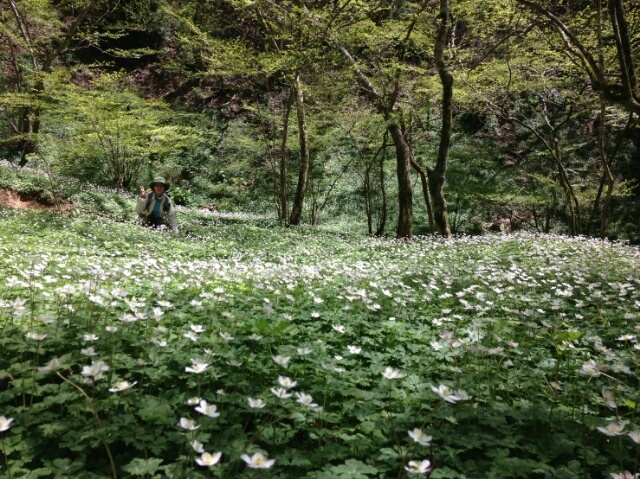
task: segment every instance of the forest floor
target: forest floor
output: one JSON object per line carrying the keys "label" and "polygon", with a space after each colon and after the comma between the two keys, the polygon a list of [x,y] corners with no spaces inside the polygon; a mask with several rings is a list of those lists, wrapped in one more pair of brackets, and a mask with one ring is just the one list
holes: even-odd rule
{"label": "forest floor", "polygon": [[[16,209],[54,210],[58,207],[54,204],[49,204],[41,200],[37,196],[18,192],[10,189],[0,189],[0,206],[8,207]],[[62,204],[62,209],[66,211],[73,209],[73,205],[67,202]]]}

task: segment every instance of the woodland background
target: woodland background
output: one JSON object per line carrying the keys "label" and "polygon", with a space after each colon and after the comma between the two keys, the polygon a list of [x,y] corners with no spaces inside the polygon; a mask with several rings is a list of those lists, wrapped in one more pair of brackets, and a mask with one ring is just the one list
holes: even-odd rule
{"label": "woodland background", "polygon": [[339,219],[358,222],[372,234],[393,234],[403,238],[418,234],[479,234],[490,228],[588,235],[638,241],[640,197],[640,87],[640,3],[630,0],[448,0],[432,1],[384,0],[219,0],[215,1],[91,0],[8,0],[0,2],[0,154],[15,167],[42,167],[51,177],[52,196],[58,176],[134,192],[154,175],[164,175],[172,184],[173,199],[180,205],[270,213],[283,225],[313,224]]}

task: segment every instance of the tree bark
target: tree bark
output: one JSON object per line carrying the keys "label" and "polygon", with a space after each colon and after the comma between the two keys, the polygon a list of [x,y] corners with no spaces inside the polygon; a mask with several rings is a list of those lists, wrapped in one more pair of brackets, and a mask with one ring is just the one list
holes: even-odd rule
{"label": "tree bark", "polygon": [[412,157],[411,149],[402,131],[400,123],[397,118],[400,112],[394,110],[398,92],[398,84],[396,83],[394,90],[387,101],[382,97],[358,65],[354,58],[344,46],[335,40],[338,48],[351,64],[356,75],[356,81],[372,103],[387,122],[387,128],[392,137],[396,151],[396,157],[399,199],[399,211],[396,232],[398,238],[410,238],[412,234],[412,205],[411,166],[410,162]]}
{"label": "tree bark", "polygon": [[[375,235],[378,236],[382,236],[384,233],[386,225],[387,213],[387,200],[385,184],[384,163],[386,156],[386,146],[385,146],[381,156],[379,168],[379,178],[381,191],[382,201],[380,209],[380,216],[377,227]],[[383,145],[387,145],[386,144],[386,138],[383,144]]]}
{"label": "tree bark", "polygon": [[425,170],[412,158],[411,163],[412,167],[417,171],[420,177],[421,181],[423,196],[426,205],[429,221],[430,228],[430,232],[432,235],[436,233],[436,228],[434,219],[433,210],[430,198],[428,180],[427,174]]}
{"label": "tree bark", "polygon": [[[288,137],[289,119],[292,103],[291,99],[284,104],[283,124],[280,145],[279,171],[278,192],[278,211],[280,223],[284,225],[288,220],[288,194],[287,187],[289,155],[287,145]],[[293,91],[291,95],[295,94]]]}
{"label": "tree bark", "polygon": [[411,175],[411,161],[412,157],[411,150],[399,125],[395,122],[388,125],[388,130],[394,143],[396,151],[396,167],[398,182],[399,209],[396,233],[397,238],[410,238],[412,234],[412,198]]}
{"label": "tree bark", "polygon": [[436,166],[433,170],[428,170],[429,186],[432,200],[434,221],[440,235],[450,238],[451,232],[447,212],[447,204],[443,190],[449,156],[452,130],[453,95],[453,77],[446,65],[444,55],[444,50],[450,26],[451,16],[451,7],[450,0],[440,0],[440,23],[434,50],[434,58],[443,89],[442,100],[442,126]]}
{"label": "tree bark", "polygon": [[295,78],[295,86],[296,106],[299,132],[300,154],[300,169],[295,197],[289,221],[290,225],[299,225],[301,221],[302,213],[307,182],[310,165],[310,158],[307,129],[306,123],[302,85],[299,74]]}

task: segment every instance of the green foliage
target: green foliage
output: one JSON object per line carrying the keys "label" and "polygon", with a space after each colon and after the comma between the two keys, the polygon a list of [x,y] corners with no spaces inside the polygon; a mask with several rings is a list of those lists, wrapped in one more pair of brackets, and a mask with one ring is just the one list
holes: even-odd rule
{"label": "green foliage", "polygon": [[[64,216],[0,209],[0,377],[11,376],[0,396],[0,415],[14,420],[0,435],[2,463],[10,465],[12,477],[253,477],[360,478],[407,477],[410,461],[432,460],[434,478],[514,478],[603,477],[633,466],[638,446],[627,433],[639,430],[636,326],[638,315],[637,250],[620,244],[547,235],[507,235],[442,241],[423,238],[401,243],[325,228],[282,229],[269,218],[179,210],[182,233],[170,234],[82,214]],[[276,461],[272,467],[258,471],[249,470],[240,456],[259,452]],[[196,464],[195,439],[208,453],[223,452],[219,463],[209,468]],[[128,203],[103,190],[90,197],[110,208]],[[610,437],[599,430],[610,423],[625,424],[623,432]],[[422,445],[410,436],[418,428],[433,438]],[[205,415],[202,399],[216,406],[215,414]],[[252,408],[249,398],[263,402]]]}
{"label": "green foliage", "polygon": [[145,179],[147,172],[167,157],[182,151],[197,150],[203,136],[192,127],[173,121],[176,116],[162,102],[143,100],[131,90],[122,86],[118,75],[102,75],[94,82],[94,89],[88,90],[65,82],[66,78],[51,78],[49,101],[45,118],[47,127],[44,133],[42,149],[55,160],[53,164],[57,171],[86,181],[120,187],[127,187]]}
{"label": "green foliage", "polygon": [[21,193],[37,195],[49,190],[50,184],[46,177],[41,172],[35,171],[27,171],[5,165],[0,165],[0,188],[12,190]]}

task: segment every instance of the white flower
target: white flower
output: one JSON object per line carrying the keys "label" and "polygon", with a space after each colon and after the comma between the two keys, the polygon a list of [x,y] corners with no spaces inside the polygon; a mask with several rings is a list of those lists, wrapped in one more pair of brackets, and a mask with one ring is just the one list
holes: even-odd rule
{"label": "white flower", "polygon": [[332,325],[332,328],[339,333],[344,334],[345,332],[345,327],[341,325]]}
{"label": "white flower", "polygon": [[613,479],[636,479],[640,478],[640,473],[633,474],[627,470],[625,470],[620,474],[612,473],[610,474]]}
{"label": "white flower", "polygon": [[164,314],[164,313],[161,308],[155,307],[154,307],[152,311],[151,317],[157,321],[161,321],[162,317]]}
{"label": "white flower", "polygon": [[210,366],[209,364],[196,361],[192,359],[192,363],[193,363],[192,367],[186,367],[184,371],[198,374],[203,372],[207,370]]}
{"label": "white flower", "polygon": [[130,313],[125,313],[119,318],[121,322],[131,323],[135,322],[139,319],[136,316]]}
{"label": "white flower", "polygon": [[279,398],[284,399],[288,398],[292,396],[292,394],[288,394],[286,389],[284,388],[271,388],[271,392]]}
{"label": "white flower", "polygon": [[263,336],[256,333],[253,333],[249,338],[255,341],[258,341],[262,339],[263,337]]}
{"label": "white flower", "polygon": [[625,424],[617,423],[612,422],[605,427],[597,427],[596,429],[608,436],[616,436],[620,435],[624,433]]}
{"label": "white flower", "polygon": [[87,347],[89,348],[84,348],[80,350],[80,353],[83,355],[91,357],[92,356],[96,356],[97,354],[94,349],[94,347]]}
{"label": "white flower", "polygon": [[455,394],[459,399],[460,400],[464,401],[472,399],[472,395],[471,397],[466,391],[462,390],[455,390]]}
{"label": "white flower", "polygon": [[603,386],[602,389],[602,397],[604,402],[608,407],[612,409],[616,409],[618,407],[617,406],[614,400],[614,395],[612,391],[607,390],[605,386]]}
{"label": "white flower", "polygon": [[221,414],[217,412],[217,406],[213,404],[208,404],[203,398],[200,402],[199,406],[196,407],[195,410],[209,417],[215,418]]}
{"label": "white flower", "polygon": [[201,333],[205,331],[205,327],[199,324],[190,324],[189,326],[190,330],[194,332],[195,333]]}
{"label": "white flower", "polygon": [[84,340],[89,342],[98,340],[99,338],[98,336],[92,333],[86,333],[88,334],[84,334],[83,338]]}
{"label": "white flower", "polygon": [[179,422],[178,425],[182,428],[186,430],[195,430],[199,428],[200,426],[195,423],[195,421],[184,417],[181,417]]}
{"label": "white flower", "polygon": [[188,399],[187,398],[186,404],[192,406],[198,404],[201,400],[201,398],[199,397],[192,397]]}
{"label": "white flower", "polygon": [[287,364],[291,358],[288,356],[276,355],[278,356],[273,356],[273,360],[278,364],[283,366]]}
{"label": "white flower", "polygon": [[193,439],[195,440],[190,441],[190,444],[194,450],[196,452],[201,454],[205,452],[204,451],[203,444],[199,442],[200,441]]}
{"label": "white flower", "polygon": [[220,459],[222,454],[221,452],[217,452],[213,454],[203,452],[200,458],[195,459],[197,463],[201,466],[205,466],[209,467],[213,466],[218,463]]}
{"label": "white flower", "polygon": [[462,399],[462,398],[454,394],[454,391],[449,388],[449,387],[445,385],[441,385],[437,388],[431,385],[431,389],[443,399],[447,402],[456,404],[455,403],[458,401]]}
{"label": "white flower", "polygon": [[185,337],[195,342],[196,341],[198,341],[198,336],[194,333],[191,331],[189,331],[183,335]]}
{"label": "white flower", "polygon": [[311,349],[307,347],[302,347],[304,348],[297,348],[296,352],[297,352],[298,355],[307,355],[312,353],[312,351]]}
{"label": "white flower", "polygon": [[356,354],[360,354],[362,350],[362,348],[360,347],[349,345],[347,347],[349,351],[349,353],[356,355]]}
{"label": "white flower", "polygon": [[38,371],[41,372],[48,372],[56,369],[60,367],[61,365],[60,361],[56,358],[55,358],[51,360],[43,367],[38,367]]}
{"label": "white flower", "polygon": [[7,431],[10,427],[11,422],[15,419],[13,418],[7,418],[4,416],[0,416],[0,432]]}
{"label": "white flower", "polygon": [[105,329],[108,333],[109,332],[113,333],[118,331],[118,327],[114,326],[106,326]]}
{"label": "white flower", "polygon": [[616,340],[621,341],[632,341],[636,339],[636,335],[632,334],[626,334],[617,338]]}
{"label": "white flower", "polygon": [[45,339],[47,336],[47,334],[43,334],[35,332],[30,332],[26,333],[26,338],[30,340],[39,341]]}
{"label": "white flower", "polygon": [[50,324],[55,320],[52,318],[48,317],[44,315],[40,315],[40,316],[36,318],[36,320],[44,324]]}
{"label": "white flower", "polygon": [[383,377],[390,380],[393,379],[403,378],[406,377],[406,374],[403,374],[399,372],[400,371],[391,367],[386,367],[384,371],[381,373]]}
{"label": "white flower", "polygon": [[407,470],[411,474],[425,474],[429,472],[431,468],[431,464],[429,460],[424,460],[420,461],[409,461],[408,466],[405,466],[405,470]]}
{"label": "white flower", "polygon": [[95,362],[93,360],[91,366],[83,366],[83,370],[82,370],[81,374],[85,376],[92,376],[96,379],[102,378],[102,373],[109,370],[109,366],[102,361]]}
{"label": "white flower", "polygon": [[312,402],[313,400],[312,396],[305,393],[301,393],[297,392],[295,394],[297,398],[297,402],[298,402],[304,405],[313,409],[317,408],[318,404]]}
{"label": "white flower", "polygon": [[636,443],[640,444],[640,431],[632,431],[628,433],[628,436]]}
{"label": "white flower", "polygon": [[137,382],[130,383],[127,381],[122,381],[117,383],[115,387],[109,389],[110,392],[118,392],[123,391],[130,388],[134,386]]}
{"label": "white flower", "polygon": [[259,398],[255,399],[251,397],[248,397],[247,399],[250,407],[253,408],[258,409],[263,408],[267,405],[266,404],[263,400]]}
{"label": "white flower", "polygon": [[256,453],[251,457],[246,454],[241,455],[241,459],[246,463],[249,468],[258,469],[266,469],[272,467],[275,462],[275,459],[268,460],[260,453]]}
{"label": "white flower", "polygon": [[585,375],[587,375],[593,377],[599,377],[602,373],[598,370],[598,366],[594,360],[590,360],[586,362],[588,363],[584,363],[581,368],[580,372]]}
{"label": "white flower", "polygon": [[432,438],[432,436],[427,436],[421,429],[417,428],[416,428],[412,431],[408,431],[408,435],[416,442],[421,445],[426,446],[431,442]]}
{"label": "white flower", "polygon": [[224,340],[229,341],[233,340],[235,338],[229,334],[230,333],[224,332],[220,332],[219,334]]}
{"label": "white flower", "polygon": [[294,388],[297,384],[297,382],[292,380],[288,377],[279,376],[278,379],[278,383],[283,387],[287,389]]}

